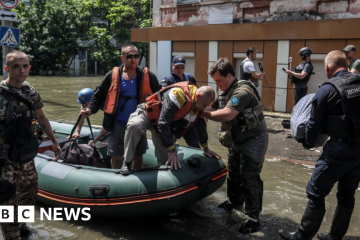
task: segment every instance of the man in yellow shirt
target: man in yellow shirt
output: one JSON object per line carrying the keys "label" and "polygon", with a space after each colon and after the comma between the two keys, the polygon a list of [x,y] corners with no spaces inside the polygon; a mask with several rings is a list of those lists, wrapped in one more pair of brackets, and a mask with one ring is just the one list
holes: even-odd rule
{"label": "man in yellow shirt", "polygon": [[125,134],[125,144],[124,163],[121,170],[124,175],[131,173],[131,163],[135,152],[135,148],[142,135],[146,134],[146,130],[150,130],[152,134],[152,139],[155,146],[155,154],[159,163],[169,165],[176,170],[181,167],[178,157],[176,148],[174,135],[179,138],[185,134],[187,129],[194,126],[196,130],[202,147],[206,156],[219,158],[221,157],[209,149],[207,143],[208,137],[206,129],[206,123],[204,119],[199,117],[203,111],[214,102],[215,96],[214,89],[208,86],[198,87],[187,82],[182,82],[164,88],[146,99],[146,104],[140,104],[135,112],[130,116]]}

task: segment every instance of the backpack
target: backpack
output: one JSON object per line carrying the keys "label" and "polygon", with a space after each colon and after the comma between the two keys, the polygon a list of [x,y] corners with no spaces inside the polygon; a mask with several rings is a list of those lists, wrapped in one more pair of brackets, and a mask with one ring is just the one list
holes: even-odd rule
{"label": "backpack", "polygon": [[[68,143],[66,143],[62,149],[61,157],[64,163],[78,164],[82,165],[86,165],[96,167],[102,167],[107,166],[100,152],[94,144],[90,146],[86,144],[78,144],[74,138],[70,138]],[[70,134],[72,136],[82,116],[80,115]],[[86,118],[91,132],[92,137],[94,140],[94,137],[91,126],[89,118]]]}
{"label": "backpack", "polygon": [[[305,139],[306,124],[310,118],[312,106],[312,100],[316,93],[312,93],[305,96],[294,106],[292,113],[291,119],[290,121],[291,135],[296,141],[301,142]],[[315,142],[315,147],[319,147],[324,146],[329,136],[324,134],[320,134]]]}

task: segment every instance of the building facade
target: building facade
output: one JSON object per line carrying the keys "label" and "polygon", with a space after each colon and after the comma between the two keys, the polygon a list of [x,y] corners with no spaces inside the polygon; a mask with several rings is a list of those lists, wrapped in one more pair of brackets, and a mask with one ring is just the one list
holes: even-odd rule
{"label": "building facade", "polygon": [[311,78],[308,84],[308,93],[314,93],[326,79],[324,64],[324,60],[327,53],[333,50],[340,50],[351,43],[360,49],[360,32],[356,29],[360,21],[360,0],[260,0],[247,1],[241,0],[226,1],[206,0],[153,0],[153,27],[145,29],[132,29],[131,42],[148,42],[150,46],[150,70],[157,74],[159,81],[171,71],[171,57],[180,54],[184,56],[187,62],[186,71],[192,73],[200,85],[207,85],[217,88],[207,73],[210,66],[220,57],[227,57],[236,69],[236,77],[240,74],[240,64],[246,56],[245,52],[248,47],[255,47],[258,51],[255,67],[259,68],[257,63],[261,62],[266,73],[266,77],[261,83],[258,88],[267,109],[283,112],[291,112],[294,105],[294,90],[287,76],[281,68],[288,68],[288,58],[292,55],[294,67],[300,63],[299,49],[305,46],[310,47],[314,53],[311,57],[315,74]]}

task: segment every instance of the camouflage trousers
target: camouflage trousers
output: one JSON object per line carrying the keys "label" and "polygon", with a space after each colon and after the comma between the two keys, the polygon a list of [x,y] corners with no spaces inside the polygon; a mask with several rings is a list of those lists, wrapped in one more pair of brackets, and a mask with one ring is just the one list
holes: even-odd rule
{"label": "camouflage trousers", "polygon": [[16,191],[14,195],[9,199],[0,205],[12,205],[15,207],[14,218],[14,223],[1,223],[1,228],[3,236],[7,240],[20,239],[20,231],[26,228],[26,223],[17,223],[17,217],[18,205],[35,205],[38,188],[38,175],[35,167],[34,160],[32,160],[24,164],[14,163],[9,160],[7,160],[2,168],[0,173],[3,180],[7,180],[16,187]]}

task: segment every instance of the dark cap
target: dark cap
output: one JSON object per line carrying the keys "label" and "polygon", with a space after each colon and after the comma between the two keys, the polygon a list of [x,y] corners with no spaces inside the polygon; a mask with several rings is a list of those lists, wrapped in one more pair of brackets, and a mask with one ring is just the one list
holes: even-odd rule
{"label": "dark cap", "polygon": [[342,51],[348,52],[352,51],[356,51],[356,47],[353,45],[349,45],[345,47]]}
{"label": "dark cap", "polygon": [[185,58],[183,56],[179,55],[177,57],[176,55],[173,59],[173,62],[172,62],[174,66],[179,65],[186,65],[185,62]]}

